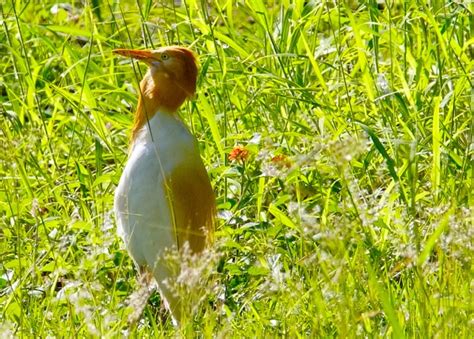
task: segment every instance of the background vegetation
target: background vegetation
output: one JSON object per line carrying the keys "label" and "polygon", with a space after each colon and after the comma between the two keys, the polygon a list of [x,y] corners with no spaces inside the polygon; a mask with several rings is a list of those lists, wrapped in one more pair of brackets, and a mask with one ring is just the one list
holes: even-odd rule
{"label": "background vegetation", "polygon": [[[193,334],[243,337],[268,336],[468,337],[474,333],[474,239],[472,191],[474,4],[468,1],[183,1],[76,1],[68,3],[7,0],[0,7],[0,177],[0,336],[92,336]],[[126,160],[129,132],[143,66],[112,55],[113,48],[149,48],[173,44],[189,46],[199,55],[201,66],[197,97],[181,109],[181,116],[196,135],[218,199],[220,221],[215,248],[197,267],[185,270],[175,283],[177,290],[191,300],[184,325],[176,330],[160,311],[158,295],[153,295],[138,326],[129,327],[126,320],[135,305],[131,294],[139,288],[133,266],[116,234],[112,208],[114,190]],[[199,281],[204,287],[200,294],[192,288]]]}

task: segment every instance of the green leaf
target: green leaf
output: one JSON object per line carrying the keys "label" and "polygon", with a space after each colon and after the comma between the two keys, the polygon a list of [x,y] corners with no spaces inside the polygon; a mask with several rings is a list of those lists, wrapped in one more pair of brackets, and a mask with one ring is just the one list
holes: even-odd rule
{"label": "green leaf", "polygon": [[267,268],[260,266],[253,266],[248,269],[248,271],[249,275],[256,276],[261,276],[266,275],[270,272],[269,271]]}

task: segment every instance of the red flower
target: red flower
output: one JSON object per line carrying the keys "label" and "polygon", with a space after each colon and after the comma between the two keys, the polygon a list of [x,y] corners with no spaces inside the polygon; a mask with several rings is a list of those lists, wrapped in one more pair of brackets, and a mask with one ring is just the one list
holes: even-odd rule
{"label": "red flower", "polygon": [[249,151],[243,146],[238,145],[234,147],[230,153],[229,152],[228,159],[231,161],[240,161],[244,162],[248,159],[249,155]]}
{"label": "red flower", "polygon": [[291,166],[291,162],[286,155],[282,154],[281,154],[274,156],[270,161],[278,167],[281,168],[285,167],[286,168],[290,168]]}

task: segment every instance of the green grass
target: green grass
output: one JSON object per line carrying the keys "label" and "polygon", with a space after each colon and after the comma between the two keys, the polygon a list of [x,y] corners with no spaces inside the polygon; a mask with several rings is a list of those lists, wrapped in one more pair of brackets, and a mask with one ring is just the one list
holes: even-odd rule
{"label": "green grass", "polygon": [[[8,1],[0,6],[0,177],[0,336],[36,337],[57,336],[185,335],[234,337],[275,336],[302,337],[470,337],[474,333],[473,116],[474,5],[468,1],[388,1],[383,6],[374,1],[249,1],[183,1],[183,6],[174,6],[172,1],[82,1],[52,13],[56,2]],[[126,321],[133,307],[129,296],[139,288],[133,265],[115,232],[112,196],[127,157],[129,130],[143,66],[113,56],[111,50],[120,47],[149,48],[172,44],[191,46],[201,61],[198,95],[181,109],[181,115],[197,138],[217,196],[220,220],[215,247],[199,269],[188,269],[177,284],[178,291],[189,298],[188,318],[180,329],[174,329],[169,319],[161,320],[158,294],[152,297],[138,326],[129,329]],[[250,152],[247,159],[231,162],[227,155],[239,144]],[[199,280],[205,293],[192,291]]]}

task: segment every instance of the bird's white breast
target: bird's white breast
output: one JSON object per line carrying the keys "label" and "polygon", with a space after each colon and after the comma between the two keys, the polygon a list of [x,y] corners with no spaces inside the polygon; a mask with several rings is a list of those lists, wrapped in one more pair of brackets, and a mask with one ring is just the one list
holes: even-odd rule
{"label": "bird's white breast", "polygon": [[149,265],[156,260],[162,250],[176,245],[176,240],[173,228],[173,223],[166,192],[165,178],[180,164],[199,154],[196,142],[194,138],[180,120],[174,115],[167,113],[157,112],[142,129],[134,140],[130,154],[115,194],[115,211],[119,232],[135,262],[140,266]]}

